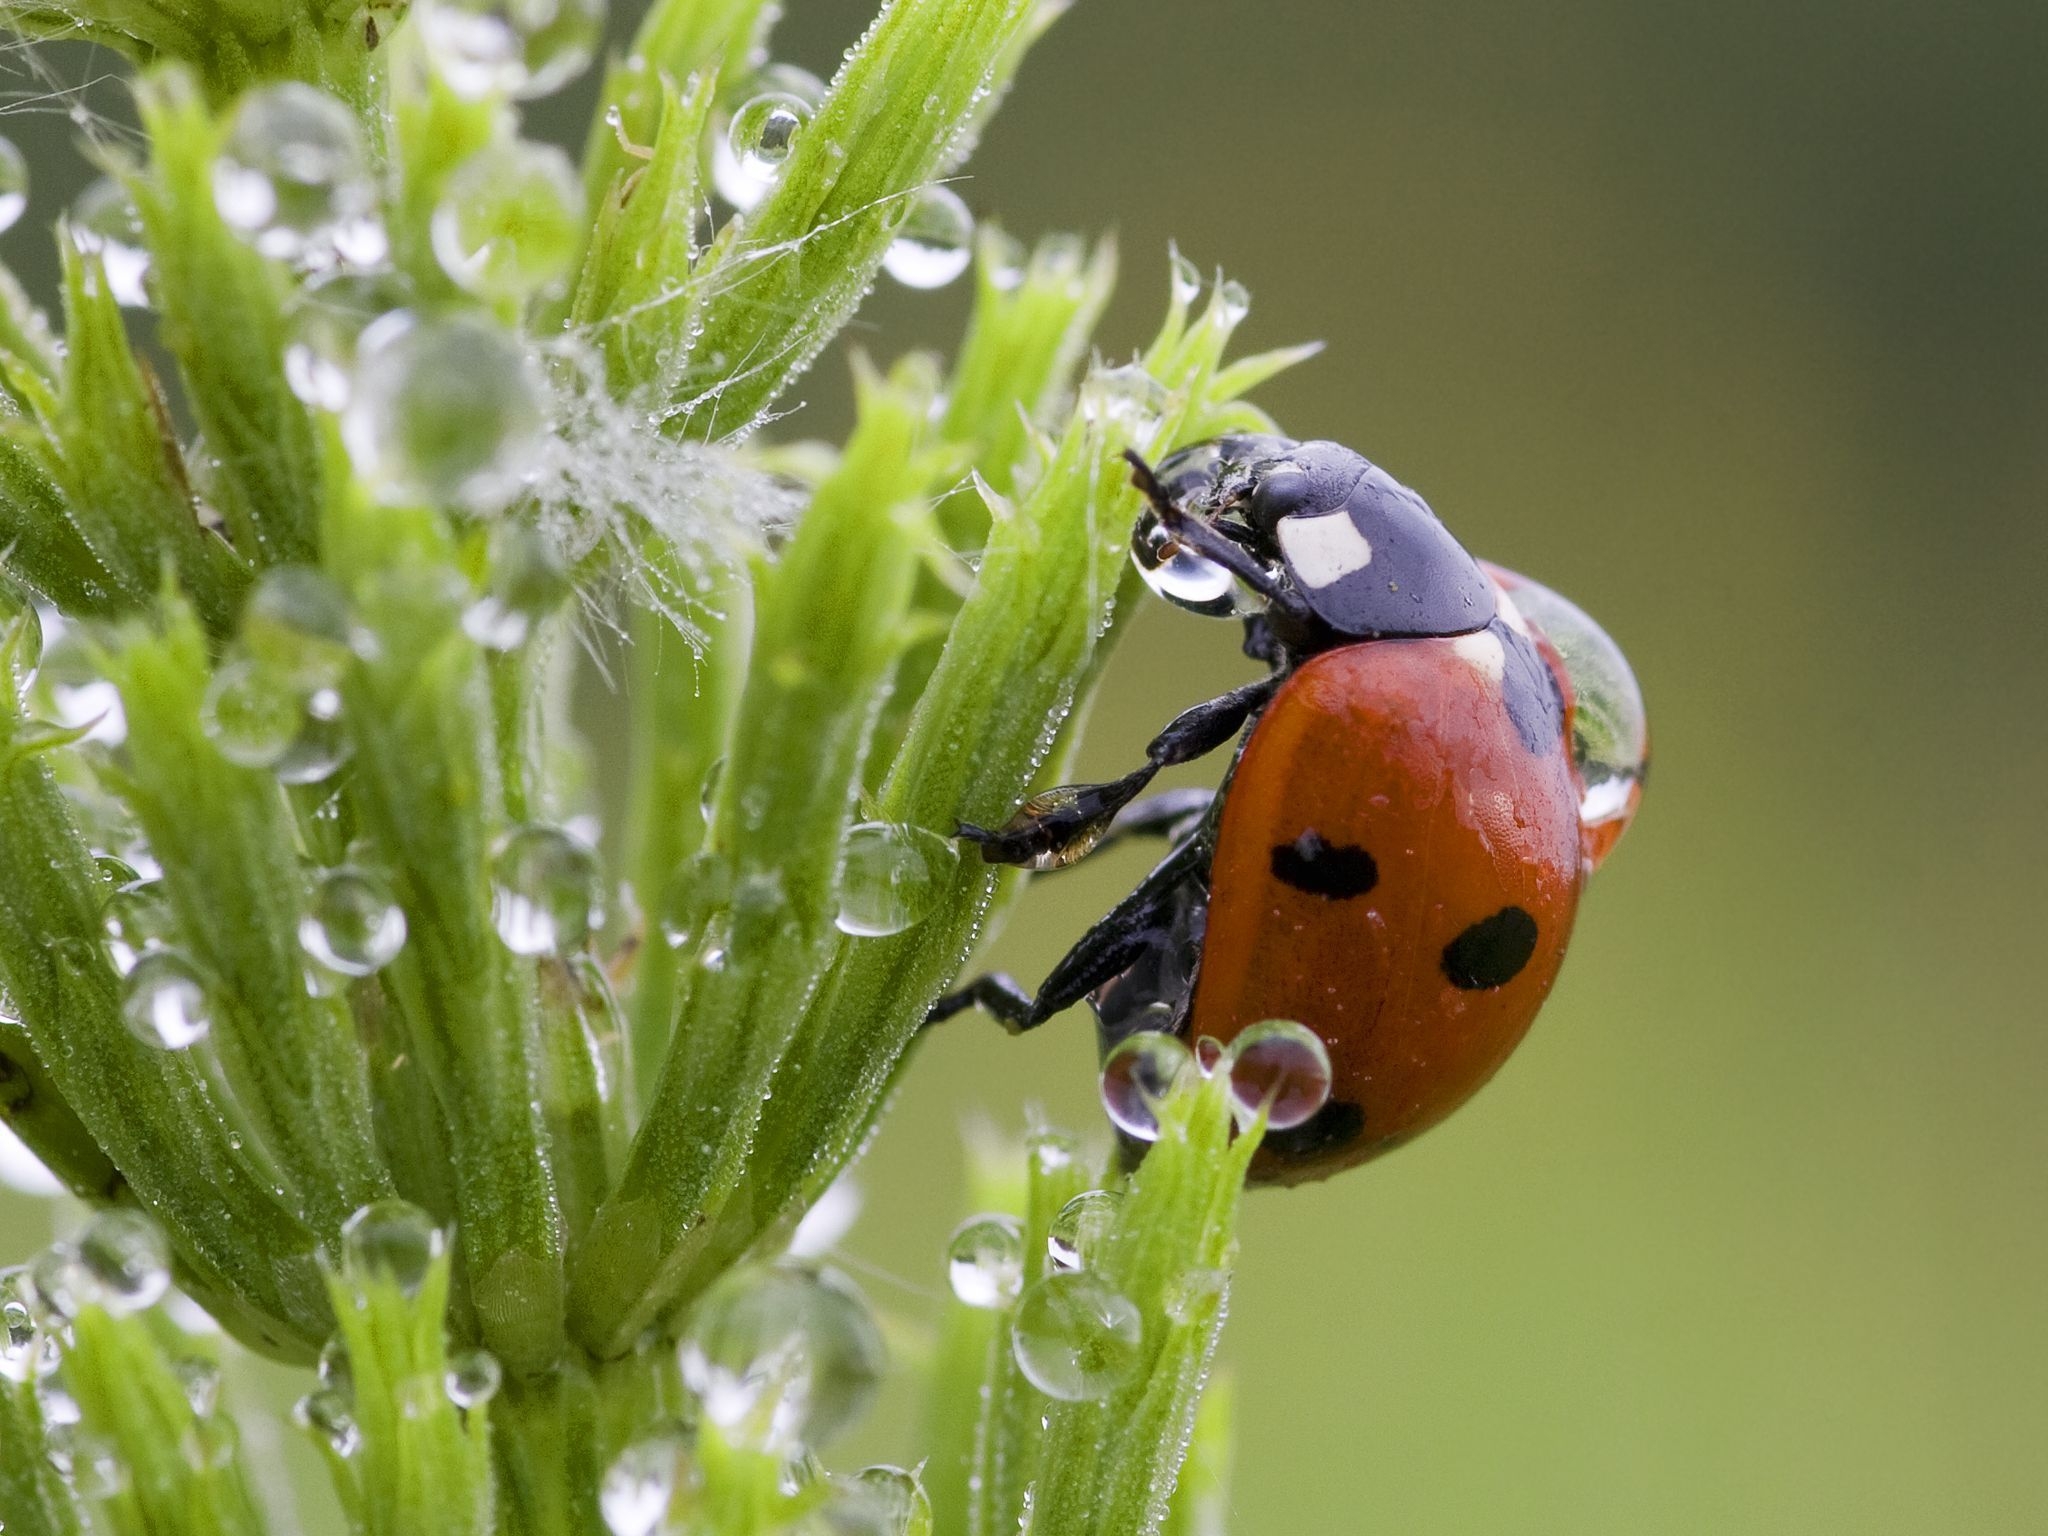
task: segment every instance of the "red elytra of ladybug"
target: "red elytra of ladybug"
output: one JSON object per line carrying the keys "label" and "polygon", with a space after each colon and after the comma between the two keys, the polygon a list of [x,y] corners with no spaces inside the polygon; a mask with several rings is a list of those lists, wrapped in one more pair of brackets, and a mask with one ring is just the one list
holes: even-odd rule
{"label": "red elytra of ladybug", "polygon": [[[1558,974],[1586,882],[1635,812],[1647,759],[1638,693],[1617,648],[1577,608],[1522,576],[1474,561],[1417,494],[1339,444],[1242,435],[1191,445],[1153,467],[1128,454],[1147,503],[1132,551],[1153,589],[1196,611],[1242,619],[1247,654],[1269,665],[1269,677],[1182,713],[1149,745],[1146,763],[1115,782],[1061,786],[1031,798],[1003,828],[960,827],[988,861],[1055,870],[1122,836],[1164,836],[1170,851],[1133,893],[1089,930],[1032,995],[1004,976],[983,976],[934,1006],[933,1022],[977,1003],[1020,1032],[1085,998],[1095,1011],[1102,1054],[1142,1029],[1226,1045],[1262,1020],[1293,1019],[1322,1039],[1332,1065],[1329,1100],[1303,1124],[1269,1131],[1251,1170],[1255,1183],[1297,1184],[1367,1160],[1438,1124],[1489,1079],[1527,1032]],[[1155,773],[1235,740],[1239,743],[1223,790],[1143,795]],[[1602,719],[1582,718],[1568,648],[1605,692]],[[1552,636],[1523,612],[1524,603],[1574,632]]]}

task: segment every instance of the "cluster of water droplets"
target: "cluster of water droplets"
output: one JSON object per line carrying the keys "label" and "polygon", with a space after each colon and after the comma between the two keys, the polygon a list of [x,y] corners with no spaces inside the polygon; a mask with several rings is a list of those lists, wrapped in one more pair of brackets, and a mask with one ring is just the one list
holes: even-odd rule
{"label": "cluster of water droplets", "polygon": [[1119,1131],[1140,1141],[1153,1141],[1161,1135],[1160,1107],[1199,1076],[1227,1075],[1234,1117],[1247,1126],[1263,1114],[1268,1129],[1287,1130],[1308,1122],[1329,1100],[1333,1075],[1326,1045],[1314,1032],[1293,1021],[1267,1020],[1247,1027],[1226,1045],[1204,1038],[1192,1052],[1177,1036],[1147,1029],[1124,1038],[1104,1059],[1100,1080],[1101,1098],[1109,1118]]}

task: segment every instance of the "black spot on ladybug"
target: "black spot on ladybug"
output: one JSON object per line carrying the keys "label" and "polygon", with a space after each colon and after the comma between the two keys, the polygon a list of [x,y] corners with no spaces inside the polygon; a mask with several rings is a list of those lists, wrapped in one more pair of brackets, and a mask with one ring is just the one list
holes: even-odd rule
{"label": "black spot on ladybug", "polygon": [[1352,845],[1330,844],[1312,829],[1304,831],[1293,842],[1272,848],[1271,865],[1273,876],[1297,890],[1331,899],[1347,899],[1367,893],[1378,883],[1377,863],[1366,849]]}
{"label": "black spot on ladybug", "polygon": [[1502,644],[1505,660],[1502,690],[1509,717],[1526,749],[1536,756],[1546,756],[1564,750],[1564,704],[1554,675],[1532,642],[1498,618],[1488,628]]}
{"label": "black spot on ladybug", "polygon": [[1442,970],[1453,985],[1463,990],[1488,990],[1505,985],[1521,972],[1533,954],[1539,934],[1535,919],[1521,907],[1510,905],[1467,928],[1443,949]]}
{"label": "black spot on ladybug", "polygon": [[1364,1127],[1365,1117],[1362,1107],[1352,1102],[1332,1100],[1305,1123],[1283,1130],[1268,1130],[1261,1146],[1287,1159],[1307,1159],[1346,1145],[1357,1139]]}

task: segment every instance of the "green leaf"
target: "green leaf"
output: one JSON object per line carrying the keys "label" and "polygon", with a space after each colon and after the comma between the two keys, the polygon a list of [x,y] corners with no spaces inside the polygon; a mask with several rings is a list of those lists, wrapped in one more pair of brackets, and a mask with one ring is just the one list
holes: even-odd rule
{"label": "green leaf", "polygon": [[82,1524],[72,1493],[46,1451],[46,1429],[35,1384],[0,1377],[0,1526],[12,1536],[81,1536]]}
{"label": "green leaf", "polygon": [[187,399],[215,463],[217,505],[240,553],[255,565],[310,561],[315,556],[322,469],[318,443],[306,409],[292,394],[284,376],[286,276],[228,229],[214,205],[214,164],[224,132],[201,101],[196,81],[188,73],[165,69],[143,80],[137,102],[152,148],[151,170],[131,183],[152,253],[151,277],[161,323],[159,335],[180,363]]}

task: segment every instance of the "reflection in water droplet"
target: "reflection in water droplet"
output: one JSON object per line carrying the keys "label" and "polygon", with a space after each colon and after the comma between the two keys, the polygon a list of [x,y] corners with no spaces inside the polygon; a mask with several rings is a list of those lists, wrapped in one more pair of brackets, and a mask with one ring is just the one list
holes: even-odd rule
{"label": "reflection in water droplet", "polygon": [[892,1466],[876,1464],[849,1476],[831,1477],[827,1501],[802,1528],[803,1536],[911,1536],[931,1530],[932,1513],[930,1501],[914,1473]]}
{"label": "reflection in water droplet", "polygon": [[26,1269],[17,1267],[0,1272],[0,1380],[22,1385],[35,1379],[35,1358],[38,1352],[39,1336],[35,1312],[35,1295]]}
{"label": "reflection in water droplet", "polygon": [[101,911],[109,960],[118,974],[127,976],[146,952],[169,944],[175,936],[175,919],[161,880],[137,880],[122,883],[107,899]]}
{"label": "reflection in water droplet", "polygon": [[582,185],[568,157],[557,147],[520,140],[497,143],[468,158],[449,180],[431,223],[431,241],[438,264],[460,287],[485,299],[522,302],[565,276],[585,229]]}
{"label": "reflection in water droplet", "polygon": [[1101,1098],[1112,1122],[1123,1132],[1141,1140],[1153,1141],[1160,1135],[1157,1107],[1184,1077],[1196,1073],[1189,1049],[1173,1036],[1148,1030],[1135,1033],[1116,1046],[1105,1060],[1100,1077]]}
{"label": "reflection in water droplet", "polygon": [[913,194],[909,207],[884,255],[883,269],[898,282],[914,289],[934,289],[950,283],[964,271],[971,260],[974,218],[964,201],[948,187],[932,185]]}
{"label": "reflection in water droplet", "polygon": [[96,1213],[76,1239],[77,1259],[94,1284],[93,1300],[108,1312],[118,1315],[140,1311],[156,1304],[170,1285],[169,1251],[161,1231],[146,1215],[130,1210],[115,1209]]}
{"label": "reflection in water droplet", "polygon": [[1107,1190],[1089,1190],[1073,1197],[1055,1215],[1048,1228],[1048,1255],[1054,1269],[1064,1271],[1086,1269],[1098,1260],[1109,1237],[1115,1228],[1124,1198],[1120,1192]]}
{"label": "reflection in water droplet", "polygon": [[472,1410],[489,1402],[502,1384],[502,1372],[498,1360],[488,1351],[477,1347],[459,1351],[450,1356],[444,1379],[444,1389],[449,1400],[458,1408]]}
{"label": "reflection in water droplet", "polygon": [[531,99],[558,90],[588,66],[602,40],[606,0],[418,0],[413,12],[421,43],[433,67],[457,94],[473,101],[498,94]]}
{"label": "reflection in water droplet", "polygon": [[641,1435],[623,1448],[604,1474],[599,1491],[600,1513],[611,1536],[651,1536],[661,1525],[676,1492],[687,1453],[688,1439],[680,1427],[665,1427]]}
{"label": "reflection in water droplet", "polygon": [[882,1340],[858,1295],[837,1275],[786,1264],[735,1272],[718,1283],[698,1305],[680,1349],[682,1375],[708,1417],[735,1446],[790,1458],[824,1445],[859,1416],[878,1385],[883,1363]]}
{"label": "reflection in water droplet", "polygon": [[402,950],[407,934],[406,918],[386,882],[375,872],[355,866],[344,866],[324,871],[315,882],[307,911],[299,921],[298,936],[303,949],[318,963],[344,976],[368,976],[389,963]]}
{"label": "reflection in water droplet", "polygon": [[1235,578],[1224,566],[1211,562],[1175,539],[1155,510],[1147,506],[1135,524],[1131,544],[1132,558],[1146,584],[1158,595],[1177,606],[1211,617],[1230,617],[1236,610]]}
{"label": "reflection in water droplet", "polygon": [[21,150],[10,139],[0,138],[0,233],[12,227],[26,210],[29,188],[29,169],[27,161]]}
{"label": "reflection in water droplet", "polygon": [[928,915],[955,870],[957,855],[951,841],[928,829],[904,824],[868,822],[851,827],[845,843],[836,924],[849,935],[873,937],[893,935],[911,927]]}
{"label": "reflection in water droplet", "polygon": [[323,1387],[300,1398],[294,1406],[291,1416],[295,1424],[319,1437],[333,1453],[345,1460],[356,1454],[360,1447],[360,1432],[350,1411],[348,1401],[335,1392]]}
{"label": "reflection in water droplet", "polygon": [[1012,1323],[1012,1353],[1021,1371],[1040,1391],[1057,1400],[1075,1402],[1104,1398],[1131,1375],[1138,1362],[1142,1336],[1142,1318],[1134,1303],[1089,1271],[1049,1275],[1024,1293]]}
{"label": "reflection in water droplet", "polygon": [[1586,863],[1596,870],[1618,842],[1639,806],[1648,764],[1649,746],[1646,710],[1640,687],[1622,650],[1600,625],[1569,599],[1530,578],[1490,565],[1485,568],[1507,595],[1506,604],[1554,647],[1562,661],[1574,694],[1573,753],[1582,788],[1580,814]]}
{"label": "reflection in water droplet", "polygon": [[545,449],[546,397],[541,378],[518,338],[480,318],[463,315],[416,320],[403,310],[376,323],[361,337],[350,400],[342,418],[343,437],[358,471],[383,500],[400,504],[420,501],[456,505],[475,512],[495,511],[517,495]]}
{"label": "reflection in water droplet", "polygon": [[301,785],[320,782],[331,776],[352,755],[353,749],[339,719],[340,699],[333,690],[315,690],[306,696],[300,727],[272,770],[283,784]]}
{"label": "reflection in water droplet", "polygon": [[1234,326],[1242,322],[1248,314],[1251,304],[1249,292],[1241,282],[1233,279],[1225,279],[1216,288],[1216,301],[1221,316],[1226,324]]}
{"label": "reflection in water droplet", "polygon": [[390,1198],[367,1204],[352,1215],[342,1228],[343,1274],[359,1288],[377,1282],[393,1284],[407,1297],[418,1295],[434,1262],[444,1253],[446,1236],[426,1211],[402,1199]]}
{"label": "reflection in water droplet", "polygon": [[512,829],[499,838],[492,855],[493,921],[502,942],[517,955],[561,954],[581,947],[603,920],[601,868],[595,852],[558,827],[530,824]]}
{"label": "reflection in water droplet", "polygon": [[814,102],[795,92],[772,90],[758,93],[735,109],[723,134],[714,139],[712,163],[714,185],[720,196],[741,212],[753,210],[773,186],[803,130],[814,114]]}
{"label": "reflection in water droplet", "polygon": [[207,1036],[212,1024],[205,990],[190,961],[173,949],[157,948],[140,955],[126,977],[122,1007],[124,1019],[132,1033],[144,1043],[160,1049],[178,1050],[190,1047]]}
{"label": "reflection in water droplet", "polygon": [[66,221],[72,243],[81,252],[97,255],[104,270],[108,293],[123,307],[144,307],[147,303],[146,280],[150,262],[140,217],[125,188],[111,177],[102,177],[89,184],[73,203]]}
{"label": "reflection in water droplet", "polygon": [[[355,114],[337,98],[302,82],[285,82],[253,90],[240,101],[213,171],[214,200],[223,221],[264,255],[283,260],[324,264],[334,259],[336,240],[348,229],[350,249],[372,260],[382,257],[382,237],[375,223],[377,191],[364,138]],[[365,230],[378,230],[375,240],[367,239]]]}
{"label": "reflection in water droplet", "polygon": [[1024,1241],[1021,1221],[1008,1214],[989,1214],[970,1218],[953,1231],[947,1254],[949,1283],[955,1296],[966,1305],[982,1309],[1001,1309],[1015,1301],[1021,1289],[1024,1275]]}
{"label": "reflection in water droplet", "polygon": [[203,1420],[212,1417],[218,1408],[222,1374],[220,1366],[214,1361],[199,1357],[184,1357],[173,1361],[172,1368],[195,1416]]}
{"label": "reflection in water droplet", "polygon": [[1324,1042],[1312,1031],[1293,1021],[1269,1020],[1247,1027],[1234,1038],[1226,1053],[1234,1115],[1242,1125],[1251,1123],[1264,1109],[1270,1129],[1283,1130],[1298,1127],[1314,1117],[1329,1100],[1332,1086],[1331,1062]]}

